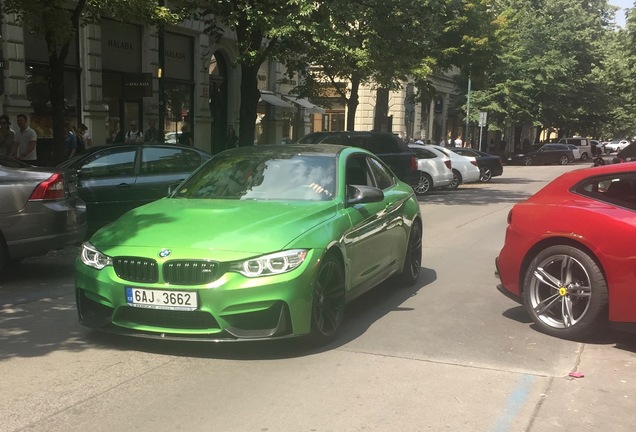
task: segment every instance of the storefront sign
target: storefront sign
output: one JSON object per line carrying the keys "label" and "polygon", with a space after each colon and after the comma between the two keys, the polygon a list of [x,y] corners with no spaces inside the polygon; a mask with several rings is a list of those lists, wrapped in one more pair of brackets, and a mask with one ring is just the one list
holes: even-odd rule
{"label": "storefront sign", "polygon": [[108,70],[135,73],[141,71],[142,52],[141,51],[141,28],[138,26],[104,19],[101,26],[102,34],[102,53],[103,69]]}
{"label": "storefront sign", "polygon": [[193,81],[194,77],[193,70],[194,65],[193,56],[193,38],[191,37],[167,32],[165,36],[164,63],[164,77],[188,81]]}
{"label": "storefront sign", "polygon": [[153,94],[153,78],[151,73],[128,73],[123,75],[123,88],[125,98],[130,98],[151,97]]}

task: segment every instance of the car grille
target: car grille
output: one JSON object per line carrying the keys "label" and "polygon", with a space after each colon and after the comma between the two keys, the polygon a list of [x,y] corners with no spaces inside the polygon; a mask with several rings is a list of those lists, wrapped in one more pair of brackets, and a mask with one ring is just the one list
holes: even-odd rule
{"label": "car grille", "polygon": [[152,259],[133,257],[117,257],[113,259],[114,270],[119,278],[133,282],[156,283],[158,280],[158,266],[156,261]]}
{"label": "car grille", "polygon": [[166,283],[178,285],[198,285],[210,283],[217,278],[217,274],[218,264],[210,261],[181,261],[176,260],[166,262],[163,266],[163,278]]}

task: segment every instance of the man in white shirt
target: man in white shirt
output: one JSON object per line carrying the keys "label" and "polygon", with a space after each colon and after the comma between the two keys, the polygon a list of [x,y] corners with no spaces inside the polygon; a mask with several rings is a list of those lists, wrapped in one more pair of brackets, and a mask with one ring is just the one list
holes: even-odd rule
{"label": "man in white shirt", "polygon": [[18,114],[17,119],[18,129],[15,134],[14,156],[20,159],[32,164],[37,164],[37,152],[36,148],[37,142],[37,135],[35,131],[27,125],[27,117],[23,114]]}
{"label": "man in white shirt", "polygon": [[143,134],[138,128],[138,126],[137,121],[133,120],[130,124],[131,129],[126,133],[125,138],[125,142],[128,143],[142,142],[144,141]]}

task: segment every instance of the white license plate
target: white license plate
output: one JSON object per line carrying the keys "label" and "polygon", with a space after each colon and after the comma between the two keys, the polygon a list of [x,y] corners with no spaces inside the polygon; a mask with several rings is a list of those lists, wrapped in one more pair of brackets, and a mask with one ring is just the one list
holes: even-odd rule
{"label": "white license plate", "polygon": [[191,311],[196,310],[198,306],[197,296],[196,292],[188,291],[158,290],[144,289],[141,288],[125,287],[126,299],[127,304],[134,307],[158,309]]}

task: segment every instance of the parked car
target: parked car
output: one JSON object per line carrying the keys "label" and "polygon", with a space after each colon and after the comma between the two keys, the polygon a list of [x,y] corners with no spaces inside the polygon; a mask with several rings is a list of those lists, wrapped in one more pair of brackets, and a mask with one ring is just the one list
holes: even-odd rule
{"label": "parked car", "polygon": [[532,165],[555,164],[559,164],[564,165],[572,162],[575,160],[572,150],[568,148],[565,144],[545,144],[537,150],[533,150],[526,152],[522,150],[518,150],[510,156],[508,158],[508,163],[524,165],[528,166]]}
{"label": "parked car", "polygon": [[0,276],[7,262],[44,254],[52,250],[60,249],[70,244],[78,243],[84,239],[86,232],[86,208],[84,202],[77,195],[77,179],[74,171],[35,167],[13,158],[2,155],[0,159]]}
{"label": "parked car", "polygon": [[482,151],[469,148],[451,147],[448,149],[460,155],[470,157],[474,157],[480,170],[480,182],[489,182],[494,177],[503,175],[503,166],[501,162],[501,157],[497,155],[493,155]]}
{"label": "parked car", "polygon": [[567,138],[563,138],[559,139],[558,144],[573,144],[579,148],[580,156],[580,161],[585,161],[593,156],[593,147],[590,139],[586,138],[578,137],[571,137]]}
{"label": "parked car", "polygon": [[623,149],[619,151],[613,161],[613,163],[617,163],[632,162],[636,161],[636,144],[632,143]]}
{"label": "parked car", "polygon": [[298,141],[298,144],[332,144],[353,146],[365,149],[377,155],[397,176],[401,180],[405,182],[413,187],[417,186],[420,180],[417,158],[414,152],[409,148],[407,144],[394,134],[385,132],[373,132],[351,131],[333,132],[326,131],[322,132],[316,132],[306,135]]}
{"label": "parked car", "polygon": [[435,148],[439,151],[448,156],[451,160],[453,175],[454,175],[453,180],[448,187],[450,189],[456,189],[463,183],[471,183],[479,181],[481,174],[476,161],[474,157],[470,157],[462,156],[452,151],[448,148],[436,145],[429,145],[429,147]]}
{"label": "parked car", "polygon": [[621,150],[622,150],[630,144],[631,143],[627,140],[612,140],[612,141],[606,144],[605,146],[605,150],[606,154],[617,152]]}
{"label": "parked car", "polygon": [[613,325],[636,328],[636,296],[633,291],[636,284],[636,225],[634,217],[636,210],[636,166],[632,164],[618,164],[572,171],[560,176],[528,199],[515,205],[509,213],[505,242],[495,263],[501,283],[499,290],[523,304],[537,327],[544,332],[558,337],[575,338],[586,334],[597,324],[608,319]]}
{"label": "parked car", "polygon": [[178,144],[179,137],[181,136],[182,132],[169,132],[165,134],[164,139],[164,143],[167,144]]}
{"label": "parked car", "polygon": [[179,146],[155,144],[117,144],[91,148],[60,164],[60,169],[72,169],[76,171],[78,179],[77,184],[79,195],[86,203],[88,211],[88,228],[89,234],[116,219],[131,209],[166,196],[170,186],[183,180],[193,171],[212,156],[207,153],[197,149]]}
{"label": "parked car", "polygon": [[604,146],[602,142],[598,140],[589,140],[592,146],[592,156],[600,156],[604,154],[605,152]]}
{"label": "parked car", "polygon": [[318,344],[331,341],[342,324],[345,304],[394,274],[406,285],[414,284],[420,274],[422,247],[422,223],[418,202],[410,186],[400,181],[375,155],[359,148],[327,145],[291,145],[256,146],[232,149],[218,154],[185,181],[168,197],[135,209],[94,235],[83,247],[76,268],[77,305],[81,324],[101,330],[162,339],[178,338],[194,340],[249,340],[306,336]]}
{"label": "parked car", "polygon": [[566,148],[567,146],[572,151],[574,159],[577,160],[581,159],[581,153],[579,149],[576,145],[572,144],[566,144]]}
{"label": "parked car", "polygon": [[450,185],[454,177],[450,157],[444,154],[438,150],[430,146],[415,144],[409,144],[409,146],[415,153],[418,159],[418,169],[420,173],[420,178],[418,184],[412,188],[416,193],[422,195],[426,194],[434,188],[444,187]]}

